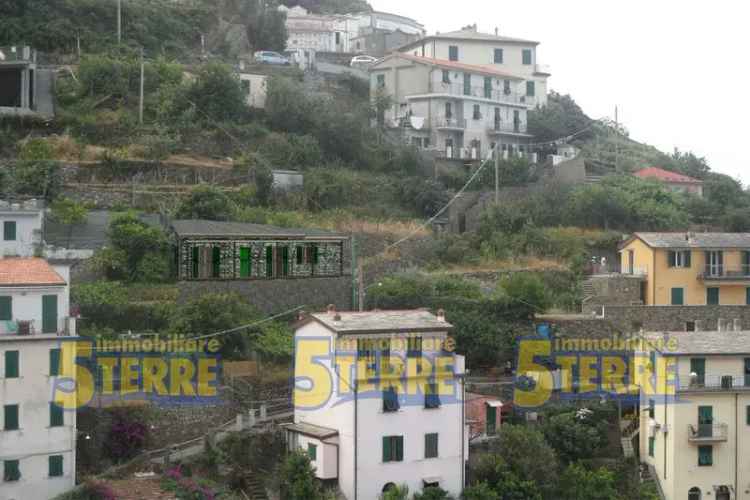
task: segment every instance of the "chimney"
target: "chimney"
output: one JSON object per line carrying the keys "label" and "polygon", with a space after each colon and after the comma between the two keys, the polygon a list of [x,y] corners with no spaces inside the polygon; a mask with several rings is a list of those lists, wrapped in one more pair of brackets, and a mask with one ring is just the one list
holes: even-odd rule
{"label": "chimney", "polygon": [[443,322],[445,322],[445,312],[442,308],[437,311],[437,317],[438,321]]}
{"label": "chimney", "polygon": [[336,312],[335,313],[333,319],[336,322],[341,321],[341,317],[340,313]]}
{"label": "chimney", "polygon": [[336,312],[336,309],[334,304],[329,304],[327,307],[327,312],[328,314],[332,314]]}

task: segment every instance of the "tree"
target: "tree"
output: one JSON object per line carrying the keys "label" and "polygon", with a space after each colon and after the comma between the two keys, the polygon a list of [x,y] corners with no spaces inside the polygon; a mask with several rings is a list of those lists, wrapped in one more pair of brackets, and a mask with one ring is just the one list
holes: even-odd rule
{"label": "tree", "polygon": [[[527,427],[516,425],[508,425],[503,427],[499,440],[493,446],[492,451],[501,455],[508,465],[511,472],[522,481],[529,481],[537,485],[542,493],[549,492],[556,481],[558,460],[554,450],[546,442],[541,432]],[[502,494],[502,490],[494,489]]]}
{"label": "tree", "polygon": [[453,500],[452,496],[448,494],[448,492],[439,487],[435,486],[431,486],[423,489],[422,493],[414,493],[414,500]]}
{"label": "tree", "polygon": [[66,226],[68,231],[67,238],[67,247],[70,248],[73,228],[77,225],[84,223],[87,219],[88,210],[83,204],[79,203],[72,199],[65,197],[57,199],[51,206],[51,218],[55,221]]}
{"label": "tree", "polygon": [[[568,136],[581,131],[592,124],[592,120],[586,115],[570,95],[562,95],[552,91],[548,96],[547,104],[543,107],[528,112],[528,133],[534,135],[538,141],[546,141]],[[593,132],[588,132],[577,136],[577,139],[582,140],[592,137]]]}
{"label": "tree", "polygon": [[280,473],[281,497],[287,500],[321,500],[324,498],[319,485],[315,476],[315,471],[308,455],[300,451],[297,451],[289,455],[282,465]]}
{"label": "tree", "polygon": [[[147,281],[161,280],[165,276],[138,275],[139,267],[147,256],[151,259],[157,258],[166,259],[166,238],[163,232],[158,228],[152,227],[140,220],[134,212],[128,212],[114,216],[110,223],[107,232],[114,251],[109,253],[105,263],[110,273],[116,274],[112,277],[122,277],[130,281]],[[153,262],[148,268],[154,269]],[[164,272],[162,266],[160,273]],[[117,276],[120,272],[123,276]]]}
{"label": "tree", "polygon": [[551,303],[544,284],[540,277],[536,274],[527,272],[515,272],[500,280],[498,284],[498,291],[501,296],[507,297],[512,301],[517,301],[532,308],[537,312],[541,313],[550,307]]}
{"label": "tree", "polygon": [[745,207],[741,208],[735,208],[729,209],[722,219],[722,225],[725,230],[731,232],[746,232],[750,231],[750,208]]}
{"label": "tree", "polygon": [[181,219],[201,219],[223,221],[231,219],[236,211],[236,206],[232,200],[222,191],[216,187],[208,185],[200,185],[193,188],[188,197],[183,200],[174,217]]}
{"label": "tree", "polygon": [[394,485],[382,493],[380,500],[408,500],[409,489],[407,485],[403,484],[404,485]]}
{"label": "tree", "polygon": [[480,482],[464,489],[462,496],[462,500],[500,500],[501,496],[497,492],[493,490],[487,482]]}
{"label": "tree", "polygon": [[568,463],[577,461],[584,458],[591,458],[604,443],[605,437],[598,427],[592,422],[587,421],[585,416],[580,416],[573,412],[551,416],[545,423],[542,428],[544,436],[561,460]]}
{"label": "tree", "polygon": [[246,112],[247,108],[245,93],[242,89],[239,78],[228,65],[215,62],[210,62],[199,67],[193,80],[177,85],[167,85],[161,95],[160,116],[161,121],[170,123],[178,119],[212,123],[237,120]]}
{"label": "tree", "polygon": [[[475,486],[475,488],[492,491],[499,500],[542,500],[542,491],[535,481],[517,473],[505,459],[500,454],[492,453],[481,457],[474,471],[474,475],[480,486]],[[480,496],[478,492],[470,488],[465,494],[465,499],[490,500],[491,496],[487,498]]]}
{"label": "tree", "polygon": [[605,468],[595,470],[588,468],[581,464],[570,464],[563,472],[560,477],[560,484],[558,488],[558,493],[560,500],[617,500],[621,498],[620,494],[616,491],[616,479],[614,474]]}
{"label": "tree", "polygon": [[284,50],[286,46],[288,37],[286,25],[286,13],[278,11],[275,2],[257,2],[251,1],[245,3],[244,16],[248,41],[253,50],[267,50],[280,52]]}

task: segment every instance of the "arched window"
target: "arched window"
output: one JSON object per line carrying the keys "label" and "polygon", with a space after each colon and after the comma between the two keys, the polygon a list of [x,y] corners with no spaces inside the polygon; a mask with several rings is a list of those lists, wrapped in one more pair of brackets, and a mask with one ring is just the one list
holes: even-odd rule
{"label": "arched window", "polygon": [[688,500],[701,500],[701,492],[699,488],[695,487],[694,487],[689,490],[688,495]]}

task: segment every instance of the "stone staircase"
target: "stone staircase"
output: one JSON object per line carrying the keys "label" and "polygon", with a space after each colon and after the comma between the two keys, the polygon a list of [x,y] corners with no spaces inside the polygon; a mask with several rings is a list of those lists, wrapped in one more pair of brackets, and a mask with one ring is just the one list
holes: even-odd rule
{"label": "stone staircase", "polygon": [[263,483],[259,477],[260,473],[253,473],[247,480],[247,490],[246,492],[250,500],[268,500],[267,492]]}
{"label": "stone staircase", "polygon": [[582,302],[585,303],[592,299],[595,294],[594,286],[590,279],[588,279],[583,281],[582,286],[582,295],[583,297]]}
{"label": "stone staircase", "polygon": [[631,458],[635,456],[635,453],[633,445],[633,440],[638,436],[640,428],[638,420],[633,420],[625,426],[621,431],[621,442],[624,458]]}

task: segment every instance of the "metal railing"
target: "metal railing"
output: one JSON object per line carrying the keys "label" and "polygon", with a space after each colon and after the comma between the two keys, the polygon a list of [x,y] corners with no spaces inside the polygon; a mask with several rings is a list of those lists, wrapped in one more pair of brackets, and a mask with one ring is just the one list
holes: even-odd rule
{"label": "metal railing", "polygon": [[726,441],[728,429],[727,424],[723,423],[708,423],[706,424],[688,425],[688,437],[689,441],[698,442],[721,441]]}
{"label": "metal railing", "polygon": [[706,375],[693,377],[691,376],[679,376],[675,382],[679,391],[702,391],[709,390],[713,391],[746,390],[750,390],[750,374],[735,375],[727,374],[721,375]]}
{"label": "metal railing", "polygon": [[526,129],[522,121],[518,121],[513,123],[495,122],[488,125],[487,130],[490,134],[495,133],[526,133]]}
{"label": "metal railing", "polygon": [[706,265],[698,278],[703,279],[750,279],[750,265],[731,266],[721,265]]}
{"label": "metal railing", "polygon": [[36,320],[6,320],[0,321],[0,335],[4,335],[31,336],[43,334],[47,335],[72,336],[76,336],[76,319],[71,317],[65,317],[63,318],[58,318],[57,323],[56,331],[52,332],[43,332],[41,322]]}
{"label": "metal railing", "polygon": [[630,268],[624,268],[621,272],[621,274],[626,275],[632,276],[647,277],[648,275],[648,267],[635,267]]}
{"label": "metal railing", "polygon": [[434,120],[435,128],[444,128],[465,129],[467,125],[467,120],[450,117],[441,117]]}
{"label": "metal railing", "polygon": [[500,103],[509,104],[534,104],[534,97],[527,96],[510,90],[494,88],[487,88],[480,86],[469,86],[467,87],[460,83],[437,83],[432,86],[432,93],[445,93],[451,95],[478,98],[486,99]]}

